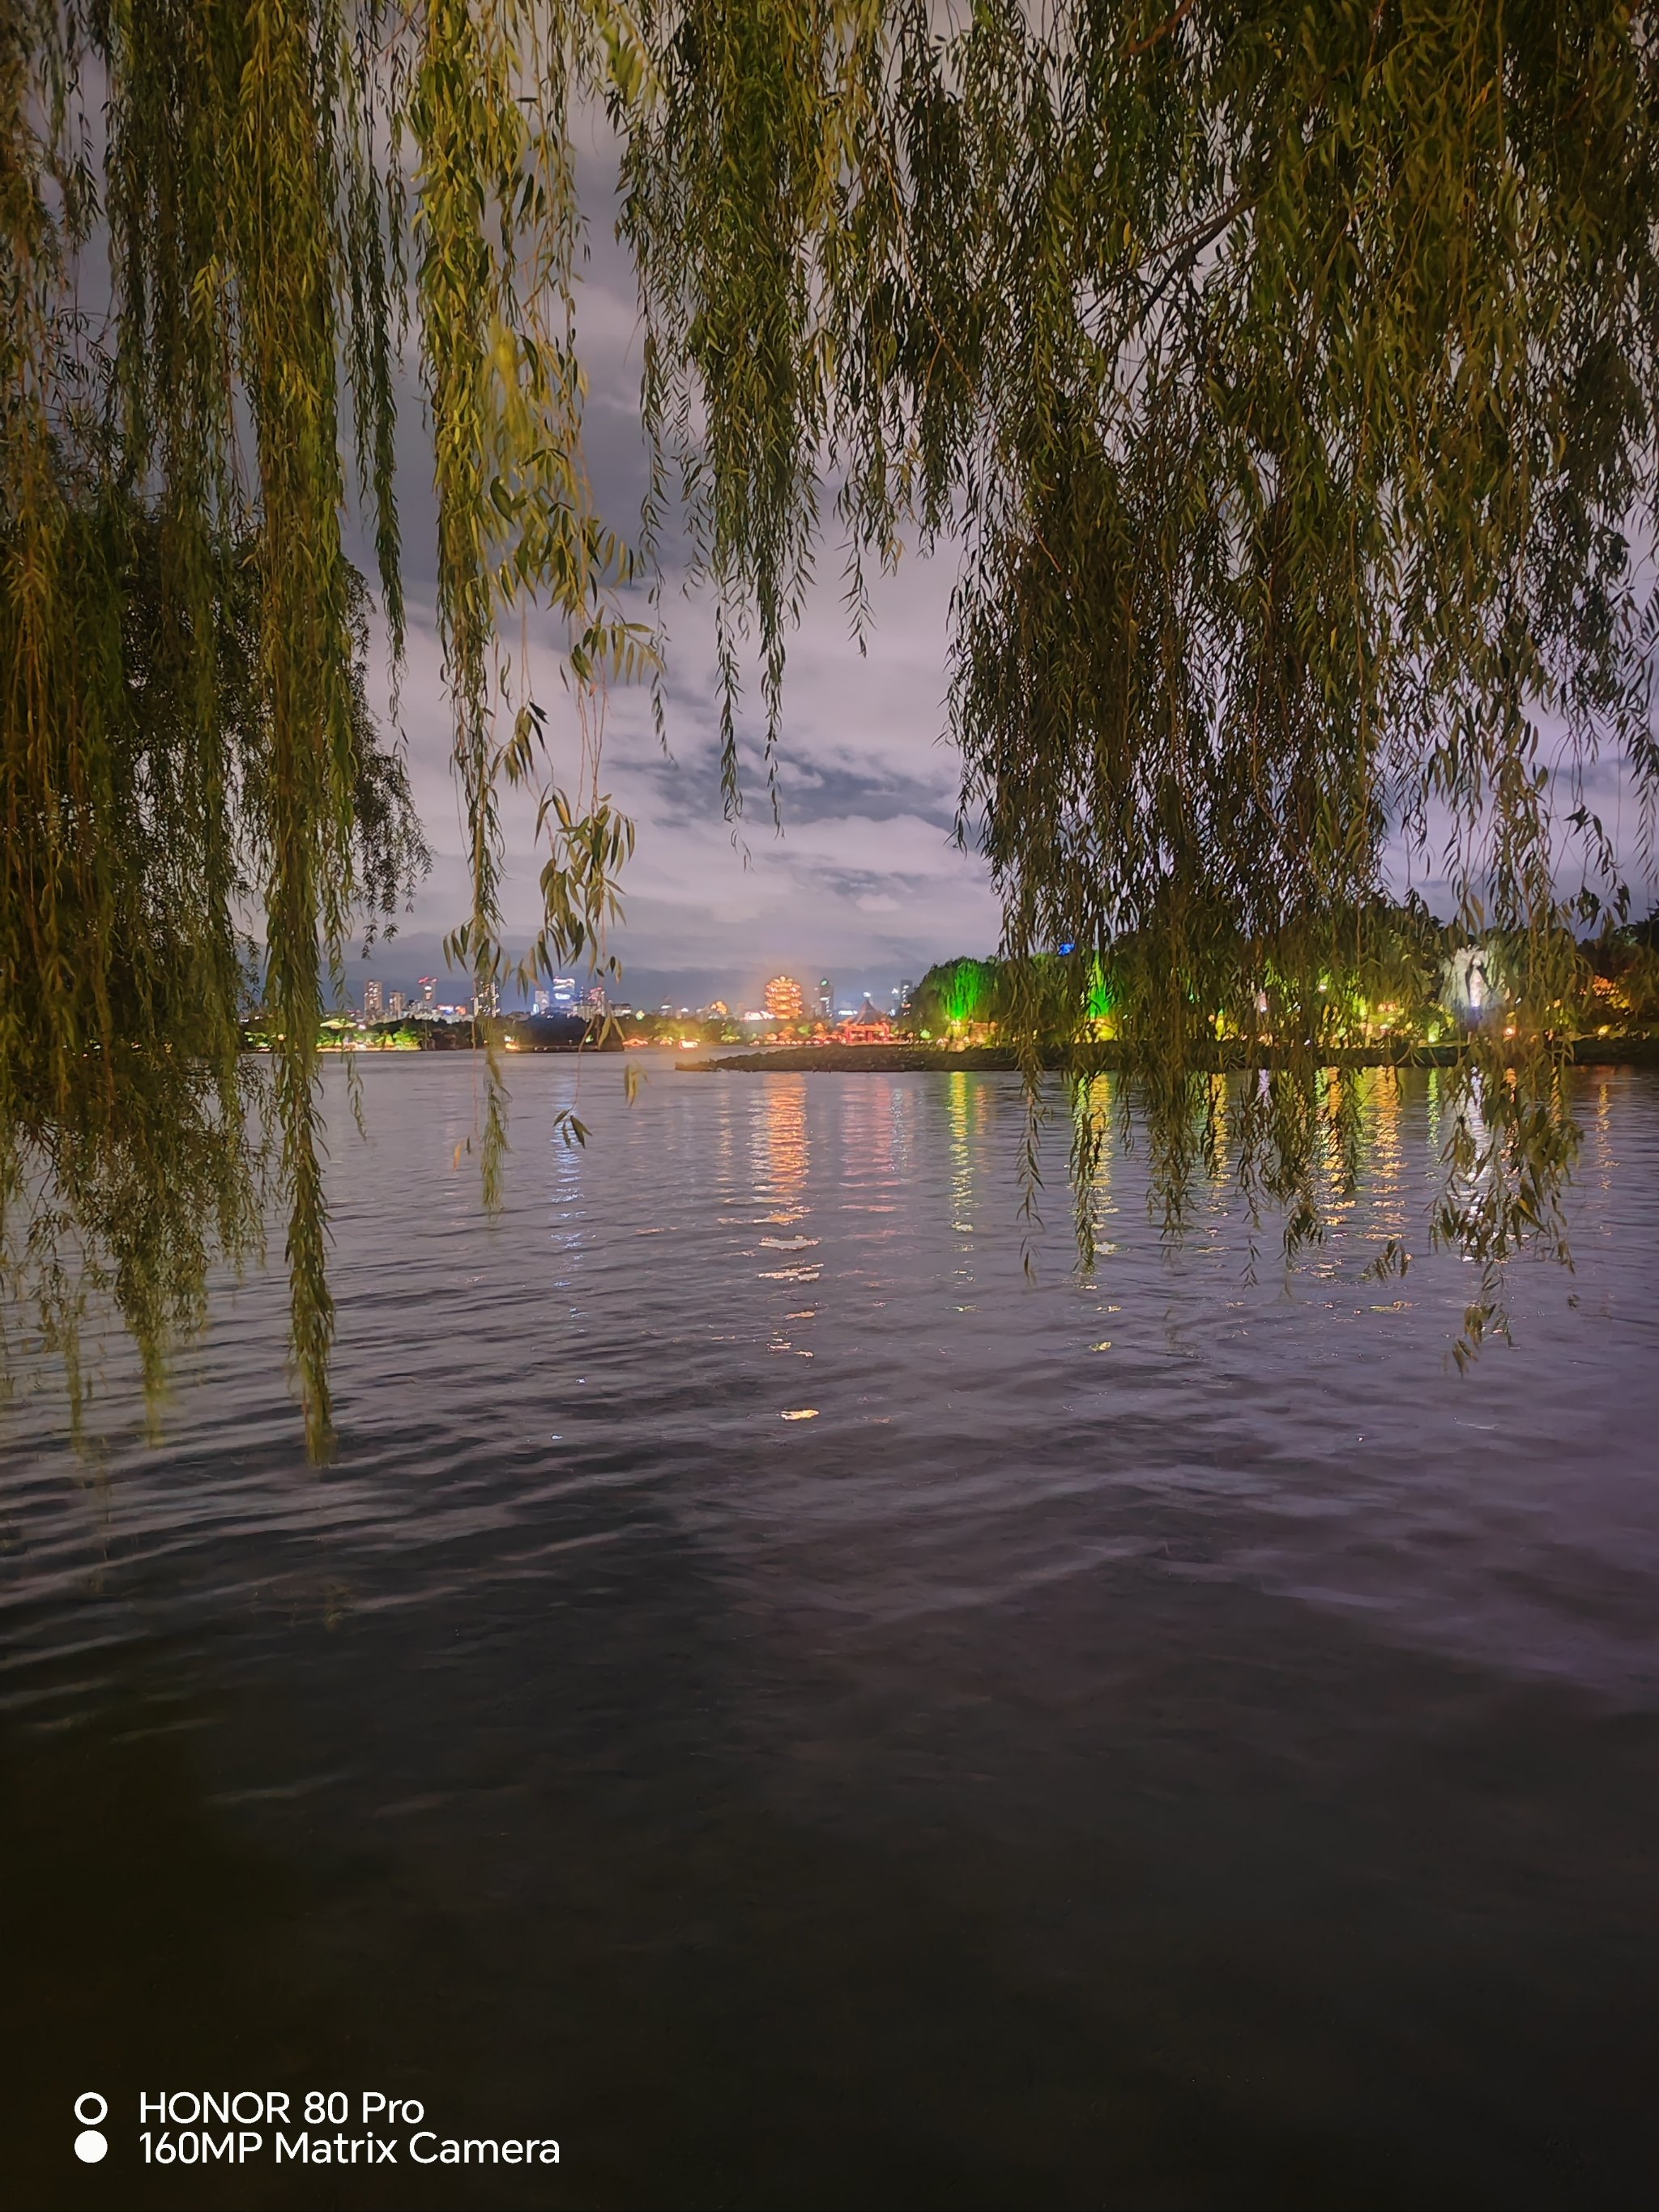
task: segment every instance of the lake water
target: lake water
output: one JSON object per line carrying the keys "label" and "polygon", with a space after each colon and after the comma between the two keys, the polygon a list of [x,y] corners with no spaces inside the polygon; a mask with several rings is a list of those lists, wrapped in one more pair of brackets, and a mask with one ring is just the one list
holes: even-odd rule
{"label": "lake water", "polygon": [[[465,1156],[477,1070],[466,1056],[368,1061],[361,1142],[331,1069],[340,1456],[308,1469],[282,1370],[280,1282],[224,1291],[152,1444],[118,1358],[95,1412],[107,1442],[96,1466],[67,1452],[44,1394],[8,1411],[0,1502],[7,2196],[29,2204],[904,2206],[1653,2205],[1659,2179],[1659,1080],[1621,1073],[1579,1079],[1585,1147],[1571,1211],[1577,1273],[1528,1265],[1512,1276],[1513,1331],[1464,1376],[1448,1356],[1474,1271],[1442,1255],[1384,1285],[1363,1273],[1376,1236],[1418,1230],[1434,1169],[1434,1078],[1377,1088],[1365,1186],[1291,1281],[1220,1190],[1172,1258],[1148,1219],[1141,1158],[1114,1159],[1099,1194],[1108,1249],[1085,1283],[1069,1254],[1061,1146],[1034,1280],[1021,1272],[1019,1085],[1008,1076],[702,1076],[659,1066],[630,1108],[616,1060],[516,1064],[506,1212],[486,1223]],[[556,2136],[557,2170],[143,2167],[138,2094],[218,2087],[416,2097],[443,2136]],[[70,2103],[88,2088],[112,2100],[107,2161],[76,2165]],[[577,1090],[592,1141],[571,1153],[550,1132]]]}

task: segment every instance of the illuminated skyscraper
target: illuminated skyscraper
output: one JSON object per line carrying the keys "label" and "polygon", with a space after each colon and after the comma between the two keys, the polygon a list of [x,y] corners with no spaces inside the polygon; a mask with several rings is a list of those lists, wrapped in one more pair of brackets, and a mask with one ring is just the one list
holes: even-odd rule
{"label": "illuminated skyscraper", "polygon": [[814,1011],[820,1018],[832,1019],[834,1012],[834,994],[830,978],[819,978]]}
{"label": "illuminated skyscraper", "polygon": [[365,982],[363,999],[363,1012],[366,1021],[377,1022],[384,1018],[384,1006],[382,984],[378,981],[371,980]]}
{"label": "illuminated skyscraper", "polygon": [[404,995],[401,992],[394,991],[390,994],[389,1004],[389,1012],[392,1018],[396,1018],[401,1017],[404,1011],[405,1003]]}

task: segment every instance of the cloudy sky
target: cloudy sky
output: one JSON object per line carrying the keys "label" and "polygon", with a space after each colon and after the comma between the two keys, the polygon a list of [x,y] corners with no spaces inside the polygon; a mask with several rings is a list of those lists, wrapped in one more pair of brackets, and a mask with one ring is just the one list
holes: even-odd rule
{"label": "cloudy sky", "polygon": [[[954,573],[951,555],[907,558],[894,578],[872,580],[874,619],[860,654],[841,601],[839,549],[831,539],[822,548],[821,578],[790,648],[779,783],[782,823],[775,826],[750,714],[748,804],[740,822],[728,824],[720,811],[712,615],[669,558],[664,590],[671,641],[665,684],[670,757],[660,750],[644,691],[613,692],[607,714],[602,787],[637,825],[638,849],[625,878],[626,916],[610,945],[624,966],[620,994],[639,1003],[757,1005],[765,978],[780,971],[834,981],[838,1004],[885,999],[901,979],[919,977],[934,959],[995,949],[999,915],[982,860],[952,842],[959,761],[943,737],[947,605]],[[412,380],[407,389],[398,475],[411,627],[402,712],[411,779],[436,863],[393,940],[352,966],[352,997],[368,975],[407,992],[423,973],[445,977],[441,939],[468,910],[462,829],[448,760],[449,729],[431,614],[433,526],[429,451]],[[646,463],[638,413],[639,344],[631,269],[612,235],[612,157],[596,143],[585,160],[592,252],[579,298],[578,343],[589,378],[587,459],[600,511],[624,533],[635,525]],[[505,904],[511,950],[521,952],[539,921],[533,808],[509,801]],[[1624,848],[1640,842],[1625,777],[1611,764],[1591,772],[1583,794]],[[574,712],[554,678],[550,647],[538,694],[549,709],[559,780],[570,781],[578,749]],[[1413,884],[1441,912],[1452,910],[1436,825],[1429,862],[1395,854],[1394,888]],[[1655,887],[1639,867],[1636,912],[1645,911]],[[1564,854],[1560,888],[1576,887],[1577,866]]]}
{"label": "cloudy sky", "polygon": [[[959,763],[943,732],[946,608],[954,572],[950,556],[907,559],[896,576],[872,583],[875,618],[860,655],[840,599],[838,547],[824,546],[821,580],[790,648],[779,781],[781,825],[775,827],[757,748],[758,714],[749,715],[749,791],[742,820],[728,824],[720,808],[712,612],[670,562],[664,593],[671,642],[665,687],[670,757],[663,756],[644,690],[612,692],[606,717],[602,787],[637,825],[638,849],[625,878],[626,915],[610,947],[624,964],[621,993],[638,1003],[700,1003],[713,996],[753,1006],[767,977],[783,969],[809,982],[830,975],[841,1004],[877,999],[942,957],[994,950],[999,915],[982,860],[952,842]],[[353,995],[366,975],[406,991],[422,973],[444,975],[440,940],[467,909],[461,823],[448,762],[449,730],[431,612],[433,542],[430,457],[413,391],[407,392],[399,481],[411,623],[401,714],[413,787],[437,861],[394,940],[352,966]],[[592,253],[579,299],[579,345],[590,381],[587,453],[597,500],[607,520],[628,532],[636,521],[646,460],[638,414],[639,350],[631,271],[611,237],[603,161],[594,155]],[[513,950],[520,951],[539,921],[533,809],[508,805],[506,908]],[[541,664],[556,758],[568,778],[578,745],[574,712],[556,682],[550,649]]]}

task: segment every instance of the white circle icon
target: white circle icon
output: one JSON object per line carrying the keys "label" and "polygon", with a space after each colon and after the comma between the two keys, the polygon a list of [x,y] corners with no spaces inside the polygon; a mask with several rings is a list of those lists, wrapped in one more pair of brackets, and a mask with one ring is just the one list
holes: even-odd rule
{"label": "white circle icon", "polygon": [[[108,2107],[106,2100],[99,2093],[89,2092],[80,2094],[75,2101],[74,2110],[76,2118],[87,2128],[95,2128],[102,2123],[107,2113]],[[89,2106],[96,2106],[95,2110],[85,2109]]]}
{"label": "white circle icon", "polygon": [[95,2163],[104,2159],[108,2148],[106,2137],[95,2129],[86,2129],[75,2140],[74,2148],[77,2159],[85,2163]]}

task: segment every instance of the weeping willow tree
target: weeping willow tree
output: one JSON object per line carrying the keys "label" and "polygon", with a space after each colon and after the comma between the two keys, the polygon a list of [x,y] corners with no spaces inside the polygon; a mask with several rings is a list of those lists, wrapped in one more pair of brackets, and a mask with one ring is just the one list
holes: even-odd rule
{"label": "weeping willow tree", "polygon": [[[599,941],[632,836],[599,785],[604,695],[661,653],[625,599],[679,509],[717,606],[727,803],[738,804],[739,685],[756,658],[769,755],[781,740],[786,643],[826,544],[840,550],[855,626],[866,574],[916,542],[957,557],[949,720],[1003,908],[1014,1024],[1033,1076],[1054,1034],[1082,1034],[1102,972],[1172,1220],[1193,1170],[1217,1025],[1273,1053],[1237,1127],[1251,1188],[1300,1194],[1350,1109],[1320,1086],[1316,997],[1329,970],[1386,965],[1384,867],[1402,849],[1453,884],[1463,933],[1505,944],[1506,1032],[1475,1034],[1458,1076],[1446,1195],[1433,1227],[1492,1269],[1523,1239],[1554,1242],[1573,1146],[1554,1013],[1574,988],[1574,921],[1623,901],[1622,866],[1592,806],[1592,770],[1630,779],[1645,862],[1659,759],[1650,721],[1659,245],[1659,38],[1642,9],[1600,0],[22,0],[0,30],[0,487],[8,870],[0,932],[0,1169],[9,1254],[27,1262],[41,1209],[95,1246],[99,1212],[52,1164],[56,1131],[84,1128],[94,1181],[136,1141],[142,1087],[187,1066],[228,1158],[237,979],[225,932],[245,871],[282,1036],[270,1103],[288,1212],[295,1354],[314,1442],[326,1433],[329,1325],[314,1094],[315,1016],[364,883],[353,846],[352,622],[342,515],[355,499],[369,521],[393,657],[403,636],[393,459],[399,349],[418,358],[437,488],[437,608],[471,850],[472,899],[449,948],[483,992],[501,974],[500,789],[540,783],[546,919],[530,965],[576,958]],[[623,234],[639,273],[651,490],[631,546],[596,513],[581,462],[579,134],[602,111],[618,150]],[[129,581],[100,517],[122,496],[155,519],[157,623],[180,705],[167,777],[123,787]],[[252,549],[263,773],[231,774],[216,685],[215,610],[227,545]],[[117,989],[129,952],[79,917],[189,880],[176,940],[156,934],[142,992]],[[556,676],[532,669],[515,617],[534,600],[556,617]],[[139,1263],[198,1282],[202,1259],[158,1219]],[[1080,1110],[1076,1171],[1086,1188],[1101,1123]],[[1042,955],[1073,945],[1069,1017]]]}
{"label": "weeping willow tree", "polygon": [[[1235,1120],[1249,1182],[1306,1211],[1313,1158],[1352,1118],[1341,1089],[1321,1090],[1319,996],[1328,974],[1389,963],[1381,890],[1390,837],[1450,879],[1467,934],[1504,939],[1510,998],[1503,1029],[1470,1040],[1436,1229],[1486,1264],[1469,1335],[1492,1318],[1497,1267],[1524,1239],[1559,1240],[1559,1194],[1574,1149],[1553,1024],[1574,980],[1573,920],[1625,901],[1620,862],[1583,793],[1588,770],[1613,761],[1638,784],[1645,859],[1657,758],[1650,718],[1659,277],[1659,38],[1638,8],[1439,0],[1299,5],[1053,0],[965,9],[684,6],[648,15],[664,89],[629,143],[626,228],[641,264],[648,325],[647,406],[682,461],[717,584],[759,622],[775,720],[775,647],[811,568],[826,451],[857,604],[864,551],[893,560],[904,528],[961,547],[953,612],[951,726],[964,761],[963,820],[983,817],[1029,1066],[1038,1063],[1053,948],[1070,945],[1077,1022],[1101,968],[1115,974],[1116,1028],[1173,1221],[1199,1155],[1207,1087],[1196,1072],[1218,1030],[1272,1048],[1277,1066]],[[1086,1190],[1103,1125],[1079,1112],[1076,1178]],[[1577,915],[1558,892],[1564,830],[1577,840]]]}
{"label": "weeping willow tree", "polygon": [[[400,787],[365,738],[359,586],[343,546],[346,498],[355,493],[374,537],[381,605],[395,660],[404,626],[393,471],[397,345],[413,304],[434,428],[440,521],[438,610],[471,838],[472,908],[451,945],[483,994],[499,975],[497,789],[536,772],[543,713],[495,641],[502,610],[538,589],[568,616],[568,661],[580,687],[639,658],[605,597],[628,564],[586,500],[579,447],[580,381],[566,319],[578,230],[565,123],[571,44],[530,9],[341,8],[309,0],[137,0],[92,9],[27,0],[0,23],[0,715],[6,831],[0,942],[0,1243],[8,1289],[74,1366],[76,1323],[88,1290],[111,1287],[155,1378],[168,1345],[198,1320],[211,1249],[245,1253],[258,1222],[258,1165],[268,1164],[287,1215],[294,1355],[313,1449],[326,1448],[331,1316],[316,1087],[319,1024],[355,918],[395,891],[421,853]],[[550,790],[549,928],[533,958],[574,953],[604,920],[630,833],[608,807]],[[237,943],[245,915],[260,939],[260,997],[276,1045],[264,1096],[236,1052],[247,988]],[[107,308],[85,304],[95,264]]]}

